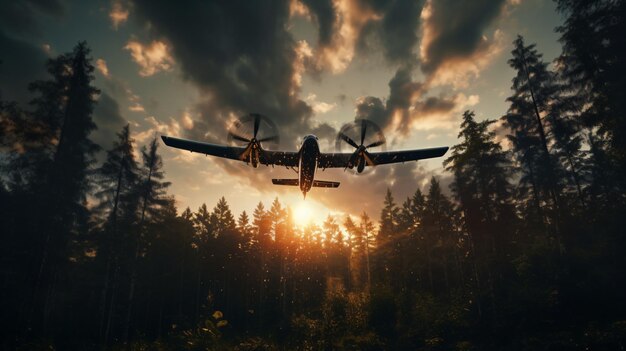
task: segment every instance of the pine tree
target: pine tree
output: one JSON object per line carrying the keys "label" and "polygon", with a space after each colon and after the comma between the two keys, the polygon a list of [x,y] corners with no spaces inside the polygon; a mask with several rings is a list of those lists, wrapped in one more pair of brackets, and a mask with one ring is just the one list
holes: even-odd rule
{"label": "pine tree", "polygon": [[[573,100],[573,110],[579,113],[582,122],[589,127],[597,127],[598,135],[593,138],[607,139],[608,153],[616,162],[606,166],[619,168],[616,174],[624,174],[626,170],[626,108],[624,104],[623,93],[626,89],[626,76],[623,63],[626,59],[624,48],[626,44],[624,39],[626,4],[622,1],[601,0],[597,1],[571,0],[557,0],[557,10],[565,16],[565,23],[556,29],[561,35],[560,40],[563,45],[563,51],[558,60],[558,66],[561,74],[566,81]],[[621,177],[621,192],[626,190],[624,177]]]}
{"label": "pine tree", "polygon": [[[518,36],[514,43],[514,49],[508,64],[518,72],[512,84],[513,95],[506,100],[512,103],[507,113],[503,118],[505,125],[510,131],[509,139],[512,143],[513,151],[521,168],[522,177],[521,196],[532,202],[535,218],[543,216],[544,212],[548,212],[553,228],[554,235],[559,235],[559,225],[562,221],[560,210],[563,184],[559,180],[563,178],[561,169],[549,149],[552,127],[549,123],[558,117],[550,115],[555,112],[550,109],[558,96],[558,87],[555,83],[553,74],[547,70],[547,66],[533,44],[526,46],[522,37]],[[528,193],[529,187],[532,193]]]}
{"label": "pine tree", "polygon": [[[73,256],[71,245],[79,235],[87,232],[88,213],[85,205],[87,193],[91,186],[88,176],[89,169],[93,162],[93,156],[99,147],[89,139],[89,135],[96,127],[92,119],[92,114],[97,95],[99,91],[92,86],[94,68],[89,57],[90,50],[85,42],[80,42],[72,52],[48,61],[48,70],[53,79],[33,83],[30,90],[39,96],[32,101],[34,109],[32,116],[42,128],[37,137],[40,141],[37,153],[43,157],[38,158],[37,177],[41,180],[32,184],[37,198],[32,199],[35,206],[42,206],[35,210],[38,236],[31,244],[40,250],[35,277],[34,295],[38,295],[45,286],[45,296],[55,296],[56,282],[59,274],[65,274],[68,260]],[[49,317],[57,301],[49,298],[43,298],[42,331],[47,331]],[[40,304],[34,301],[31,305],[33,309],[37,308]]]}
{"label": "pine tree", "polygon": [[189,207],[187,207],[181,214],[181,218],[192,223],[193,223],[193,214]]}
{"label": "pine tree", "polygon": [[376,239],[377,252],[374,265],[377,279],[383,279],[390,284],[391,277],[390,272],[399,267],[399,259],[401,255],[402,239],[402,235],[399,231],[399,218],[400,210],[397,206],[393,197],[390,189],[387,189],[384,201],[383,208],[381,212],[379,224],[379,230]]}
{"label": "pine tree", "polygon": [[506,265],[503,254],[505,249],[504,245],[512,239],[514,232],[515,218],[509,181],[511,173],[510,164],[506,154],[495,140],[495,133],[488,128],[496,121],[486,120],[479,122],[475,121],[473,112],[465,111],[459,137],[462,141],[452,148],[452,155],[444,161],[447,171],[453,172],[454,180],[451,187],[463,214],[462,218],[469,237],[469,250],[471,257],[474,276],[473,283],[479,294],[488,294],[491,303],[494,320],[496,315],[496,294],[493,288],[498,285],[494,280],[502,276],[503,269]]}
{"label": "pine tree", "polygon": [[210,237],[214,237],[214,224],[211,218],[212,214],[208,209],[204,202],[198,209],[193,218],[194,226],[196,231],[196,235],[201,241],[205,241]]}
{"label": "pine tree", "polygon": [[141,205],[138,224],[137,224],[134,236],[129,238],[130,246],[135,248],[129,253],[130,269],[130,279],[126,317],[124,329],[124,341],[129,342],[130,325],[137,277],[137,261],[141,252],[146,251],[146,246],[144,242],[146,234],[146,222],[150,220],[156,222],[160,217],[165,215],[175,219],[176,215],[175,208],[171,205],[173,200],[165,196],[166,190],[171,183],[163,181],[164,177],[162,157],[157,153],[158,147],[156,136],[150,143],[149,148],[143,147],[141,151],[142,154],[143,166],[141,170],[141,179],[139,180],[137,189],[139,193]]}
{"label": "pine tree", "polygon": [[213,210],[213,214],[215,219],[214,228],[216,237],[219,237],[225,234],[234,232],[236,227],[235,220],[233,215],[225,198],[222,196]]}
{"label": "pine tree", "polygon": [[364,240],[364,244],[366,264],[366,268],[367,278],[366,283],[367,291],[369,292],[371,285],[372,281],[371,272],[371,251],[375,244],[375,228],[369,217],[364,210],[360,217],[359,229],[363,236]]}
{"label": "pine tree", "polygon": [[97,177],[98,189],[95,195],[100,201],[98,208],[102,218],[102,237],[99,241],[97,256],[104,269],[103,274],[104,280],[100,300],[100,335],[105,344],[109,338],[118,289],[120,265],[120,260],[127,256],[129,247],[127,237],[132,231],[131,226],[136,224],[140,198],[138,191],[139,170],[133,154],[133,140],[130,135],[129,125],[126,125],[118,135],[119,140],[115,142],[111,150],[107,150],[107,157],[105,161],[97,171]]}
{"label": "pine tree", "polygon": [[399,209],[396,205],[390,189],[388,189],[384,200],[384,206],[381,212],[380,224],[380,228],[378,238],[384,245],[384,240],[389,240],[395,233],[397,229],[398,223],[398,219]]}
{"label": "pine tree", "polygon": [[512,223],[511,186],[508,180],[511,174],[509,161],[506,154],[495,140],[495,133],[488,128],[496,121],[486,120],[479,122],[475,121],[473,112],[465,111],[459,137],[463,141],[452,148],[452,155],[443,162],[447,171],[454,173],[454,180],[451,187],[460,205],[468,229],[477,242],[491,242],[492,250],[496,250],[496,232],[507,232]]}
{"label": "pine tree", "polygon": [[240,215],[237,220],[237,231],[241,234],[243,241],[243,249],[247,252],[252,244],[252,240],[253,230],[248,214],[244,210]]}
{"label": "pine tree", "polygon": [[158,143],[156,137],[150,142],[148,149],[144,146],[141,151],[143,163],[141,171],[141,178],[139,190],[141,198],[140,226],[144,223],[146,219],[153,219],[159,217],[160,210],[171,204],[171,199],[166,197],[166,190],[172,184],[164,180],[163,164],[161,156],[157,153],[158,149]]}
{"label": "pine tree", "polygon": [[[426,211],[423,218],[422,228],[425,241],[429,280],[431,285],[431,289],[449,291],[451,284],[450,264],[453,260],[454,252],[454,246],[457,240],[454,224],[453,206],[449,199],[443,194],[438,180],[432,176],[426,203]],[[438,271],[438,276],[444,277],[443,287],[435,281],[434,271]]]}

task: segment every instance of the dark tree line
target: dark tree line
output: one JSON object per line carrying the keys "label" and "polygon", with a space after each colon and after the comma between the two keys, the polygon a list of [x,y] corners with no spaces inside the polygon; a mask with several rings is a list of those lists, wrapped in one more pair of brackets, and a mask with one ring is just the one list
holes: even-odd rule
{"label": "dark tree line", "polygon": [[[494,349],[533,350],[625,349],[626,341],[626,259],[623,253],[626,248],[626,129],[624,105],[624,1],[558,0],[558,9],[567,19],[558,29],[564,49],[552,70],[534,45],[519,37],[514,41],[509,64],[514,70],[508,112],[498,120],[477,121],[473,111],[464,112],[458,142],[443,163],[452,180],[449,197],[435,177],[426,188],[403,196],[400,204],[388,190],[377,225],[366,213],[340,218],[330,216],[320,225],[297,226],[290,210],[277,200],[235,217],[223,196],[212,209],[205,205],[180,212],[169,194],[156,138],[139,148],[126,125],[100,165],[93,159],[100,148],[88,138],[97,127],[91,117],[99,92],[93,85],[93,68],[86,43],[46,63],[50,78],[29,85],[33,98],[28,107],[0,101],[0,218],[1,336],[3,349],[109,349],[224,349],[381,350],[385,349],[456,350]],[[506,131],[506,139],[497,138],[496,131]]]}

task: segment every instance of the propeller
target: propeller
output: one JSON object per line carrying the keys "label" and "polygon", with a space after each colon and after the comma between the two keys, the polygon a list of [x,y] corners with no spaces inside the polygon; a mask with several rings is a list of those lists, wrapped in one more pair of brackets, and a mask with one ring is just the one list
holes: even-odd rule
{"label": "propeller", "polygon": [[263,115],[255,113],[251,113],[235,121],[229,129],[228,136],[229,143],[240,142],[246,143],[246,147],[240,156],[240,160],[247,160],[256,168],[259,162],[259,156],[262,149],[261,143],[265,143],[278,145],[280,140],[277,127],[269,118]]}
{"label": "propeller", "polygon": [[[337,136],[336,143],[336,150],[340,152],[342,141],[356,149],[350,158],[346,167],[352,169],[356,167],[358,173],[362,173],[366,165],[375,167],[375,163],[367,149],[383,146],[386,142],[383,132],[374,122],[364,119],[360,119],[344,125],[340,130]],[[352,135],[361,140],[358,145],[350,136]],[[373,137],[367,138],[368,130],[373,131]],[[365,140],[369,140],[368,144]]]}

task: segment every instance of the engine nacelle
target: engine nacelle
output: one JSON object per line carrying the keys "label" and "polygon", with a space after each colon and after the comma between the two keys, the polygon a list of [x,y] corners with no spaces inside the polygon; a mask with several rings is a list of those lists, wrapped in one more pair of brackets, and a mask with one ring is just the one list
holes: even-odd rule
{"label": "engine nacelle", "polygon": [[249,161],[250,165],[254,168],[258,168],[259,164],[259,153],[257,150],[253,150],[255,151],[250,152],[249,157]]}
{"label": "engine nacelle", "polygon": [[364,169],[366,162],[365,163],[365,158],[362,156],[360,156],[357,160],[357,171],[358,173],[362,173]]}

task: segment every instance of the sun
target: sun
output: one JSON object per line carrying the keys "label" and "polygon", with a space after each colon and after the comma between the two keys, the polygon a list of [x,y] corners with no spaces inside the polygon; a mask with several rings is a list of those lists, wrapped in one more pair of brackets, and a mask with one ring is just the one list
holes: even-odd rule
{"label": "sun", "polygon": [[313,211],[306,201],[302,201],[298,203],[293,207],[293,215],[295,220],[297,224],[302,226],[310,223],[312,220]]}

